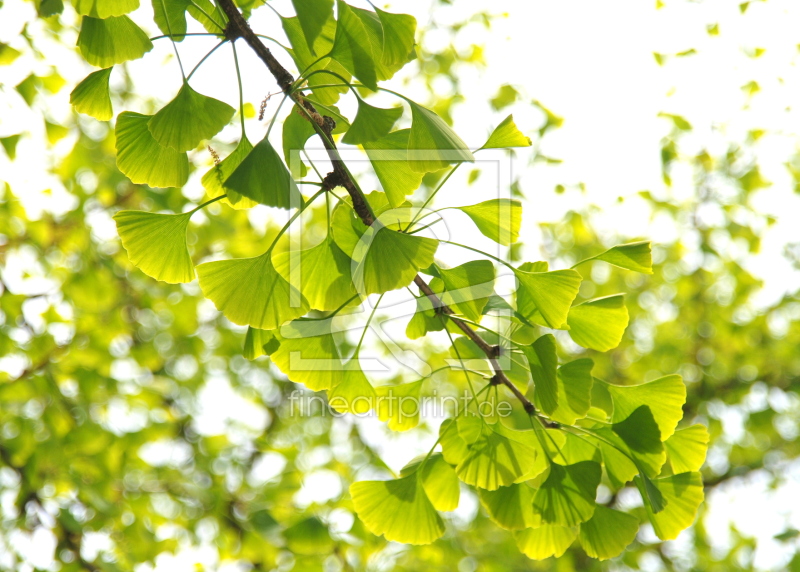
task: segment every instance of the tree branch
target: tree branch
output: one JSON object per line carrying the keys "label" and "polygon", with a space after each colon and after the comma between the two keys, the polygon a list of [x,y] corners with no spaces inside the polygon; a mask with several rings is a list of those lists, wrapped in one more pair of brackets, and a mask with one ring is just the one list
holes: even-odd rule
{"label": "tree branch", "polygon": [[[277,82],[282,91],[299,106],[307,112],[310,122],[321,139],[333,166],[334,171],[326,180],[330,177],[346,189],[352,200],[354,210],[365,225],[371,226],[376,219],[363,193],[350,175],[338,151],[331,135],[332,123],[319,115],[311,102],[307,100],[298,92],[293,92],[294,78],[277,60],[267,46],[259,39],[231,0],[219,0],[219,5],[229,19],[225,34],[230,41],[241,37],[264,63]],[[499,355],[499,346],[492,346],[466,324],[455,318],[454,321],[464,334],[484,352],[489,360],[495,373],[493,383],[505,385],[522,404],[526,411],[531,415],[535,413],[535,408],[532,402],[525,397],[507,377],[496,359]],[[449,315],[454,314],[453,310],[443,303],[431,289],[421,276],[417,275],[413,281],[439,311]]]}

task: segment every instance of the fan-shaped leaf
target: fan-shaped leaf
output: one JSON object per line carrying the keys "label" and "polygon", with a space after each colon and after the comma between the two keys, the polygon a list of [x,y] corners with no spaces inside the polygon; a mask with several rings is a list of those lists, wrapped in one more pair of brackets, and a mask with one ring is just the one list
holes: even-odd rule
{"label": "fan-shaped leaf", "polygon": [[469,216],[483,235],[502,245],[507,246],[517,241],[522,219],[522,206],[520,201],[511,199],[492,199],[478,204],[459,208],[463,212]]}
{"label": "fan-shaped leaf", "polygon": [[187,12],[210,33],[217,34],[221,37],[224,36],[224,28],[228,22],[227,16],[216,2],[211,2],[211,0],[192,0],[187,7]]}
{"label": "fan-shaped leaf", "polygon": [[139,6],[139,0],[74,0],[73,4],[76,11],[79,15],[102,19],[113,17],[121,16],[136,10]]}
{"label": "fan-shaped leaf", "polygon": [[422,173],[440,170],[453,163],[468,162],[473,162],[474,158],[467,146],[453,130],[434,112],[408,99],[412,112],[412,126],[410,132],[408,145],[410,166],[413,171]]}
{"label": "fan-shaped leaf", "polygon": [[202,264],[197,267],[199,283],[205,297],[211,300],[220,311],[233,323],[269,330],[275,329],[284,323],[302,316],[310,309],[306,299],[276,271],[269,252],[257,257],[216,261]]}
{"label": "fan-shaped leaf", "polygon": [[708,447],[709,437],[707,427],[697,424],[686,428],[675,431],[664,443],[673,472],[677,474],[699,470],[704,463]]}
{"label": "fan-shaped leaf", "polygon": [[558,406],[558,391],[557,370],[558,362],[556,352],[555,337],[551,334],[546,334],[537,339],[533,344],[522,348],[528,361],[535,390],[534,397],[536,405],[546,413],[551,414]]}
{"label": "fan-shaped leaf", "polygon": [[138,211],[120,211],[114,215],[120,239],[132,263],[149,276],[168,283],[183,283],[190,282],[195,278],[194,268],[187,248],[186,233],[191,213],[175,214],[161,214]]}
{"label": "fan-shaped leaf", "polygon": [[683,416],[682,407],[686,398],[686,389],[681,377],[677,375],[670,375],[643,384],[627,386],[614,385],[603,382],[611,396],[614,407],[612,422],[617,423],[623,421],[642,405],[649,407],[661,433],[661,439],[665,440],[672,435],[678,422]]}
{"label": "fan-shaped leaf", "polygon": [[539,515],[544,523],[566,526],[575,526],[590,519],[594,513],[595,505],[596,491],[601,479],[601,468],[598,463],[591,461],[585,461],[565,466],[555,464],[551,464],[550,473],[535,495],[533,505],[535,513]]}
{"label": "fan-shaped leaf", "polygon": [[416,309],[414,314],[408,324],[406,330],[406,336],[411,339],[418,339],[425,336],[428,332],[435,331],[441,331],[445,329],[446,323],[442,316],[436,314],[431,301],[425,294],[416,298]]}
{"label": "fan-shaped leaf", "polygon": [[619,490],[634,478],[639,471],[635,464],[623,453],[611,445],[603,441],[598,441],[598,445],[602,453],[603,461],[610,484],[614,490]]}
{"label": "fan-shaped leaf", "polygon": [[580,540],[581,544],[588,555],[599,560],[605,560],[619,555],[635,539],[639,526],[639,522],[637,518],[626,513],[601,506],[597,506],[591,519],[580,525]]}
{"label": "fan-shaped leaf", "polygon": [[[441,453],[433,453],[422,466],[421,473],[422,485],[429,499],[436,510],[445,512],[455,510],[458,506],[460,494],[460,487],[458,478],[454,470],[444,459]],[[425,457],[418,457],[403,468],[401,473],[403,477],[417,471]]]}
{"label": "fan-shaped leaf", "polygon": [[414,382],[391,386],[381,386],[376,388],[377,400],[377,412],[381,421],[388,422],[389,429],[396,431],[405,431],[415,427],[419,423],[420,407],[420,395],[424,379]]}
{"label": "fan-shaped leaf", "polygon": [[616,266],[626,269],[647,274],[652,274],[651,244],[648,240],[615,246],[600,254],[582,261],[578,264],[593,260],[601,260]]}
{"label": "fan-shaped leaf", "polygon": [[234,113],[234,108],[225,103],[210,97],[200,94],[190,87],[185,81],[177,96],[168,104],[152,117],[148,126],[155,139],[163,146],[168,147],[181,151],[186,151],[196,148],[201,141],[212,138],[229,122]]}
{"label": "fan-shaped leaf", "polygon": [[320,34],[327,21],[333,17],[333,0],[292,0],[293,5],[305,37],[308,48],[312,54],[317,55],[314,49],[314,45],[315,41]]}
{"label": "fan-shaped leaf", "polygon": [[[650,482],[662,495],[666,505],[662,511],[656,513],[649,502],[645,502],[646,510],[657,536],[662,540],[672,540],[693,523],[698,509],[704,498],[704,490],[701,476],[699,472],[687,472],[663,478],[654,479]],[[644,481],[638,476],[635,481],[643,497],[648,498],[644,489]]]}
{"label": "fan-shaped leaf", "polygon": [[154,15],[154,20],[159,29],[163,34],[168,35],[175,41],[179,42],[182,41],[187,30],[186,15],[186,10],[191,4],[191,0],[152,0],[152,4]]}
{"label": "fan-shaped leaf", "polygon": [[405,196],[411,194],[420,186],[424,173],[417,172],[411,169],[408,158],[409,129],[403,129],[390,133],[381,139],[364,143],[363,147],[367,154],[378,178],[392,207],[399,207],[405,200]]}
{"label": "fan-shaped leaf", "polygon": [[467,453],[459,462],[456,469],[459,478],[467,484],[489,490],[495,490],[501,486],[508,486],[514,483],[532,468],[536,459],[536,450],[526,443],[526,436],[515,435],[521,432],[508,429],[499,423],[492,425],[484,424],[479,437],[474,442],[467,445]]}
{"label": "fan-shaped leaf", "polygon": [[382,30],[377,17],[374,13],[352,7],[341,0],[337,0],[337,10],[338,16],[334,43],[331,55],[354,76],[373,91],[377,90],[378,72],[376,68],[382,56]]}
{"label": "fan-shaped leaf", "polygon": [[240,209],[252,208],[258,203],[225,186],[225,182],[228,178],[248,155],[254,147],[244,135],[235,149],[225,159],[221,161],[203,175],[201,183],[211,198],[227,193],[227,202],[235,208]]}
{"label": "fan-shaped leaf", "polygon": [[300,319],[286,324],[278,330],[277,335],[281,345],[271,355],[272,362],[293,382],[301,383],[313,391],[319,391],[336,387],[342,380],[342,363],[340,354],[332,334],[329,321]]}
{"label": "fan-shaped leaf", "polygon": [[358,98],[358,112],[350,128],[344,136],[342,142],[353,145],[366,143],[378,140],[386,136],[400,117],[403,111],[401,107],[385,109],[372,106]]}
{"label": "fan-shaped leaf", "polygon": [[517,147],[527,147],[532,145],[531,140],[520,132],[513,120],[513,115],[508,115],[498,126],[492,133],[485,144],[480,149],[497,149]]}
{"label": "fan-shaped leaf", "polygon": [[231,175],[225,180],[224,185],[226,189],[232,190],[261,204],[287,209],[298,208],[303,204],[303,199],[293,179],[280,157],[270,143],[267,137],[264,137],[235,169]]}
{"label": "fan-shaped leaf", "polygon": [[471,261],[451,269],[437,267],[444,289],[440,296],[442,301],[457,313],[464,316],[473,321],[480,321],[484,307],[494,289],[495,271],[493,264],[489,261],[481,260],[477,261]]}
{"label": "fan-shaped leaf", "polygon": [[188,159],[186,153],[181,153],[169,148],[160,146],[152,136],[148,128],[149,116],[131,112],[123,112],[118,116],[115,129],[118,168],[135,184],[146,184],[152,187],[179,187],[186,183],[188,176]]}
{"label": "fan-shaped leaf", "polygon": [[562,270],[547,272],[526,272],[522,270],[515,270],[515,275],[518,281],[518,286],[516,294],[517,302],[517,311],[528,320],[534,320],[537,314],[540,314],[545,324],[552,328],[561,328],[566,322],[571,305],[578,293],[581,281],[581,275],[574,270]]}
{"label": "fan-shaped leaf", "polygon": [[357,355],[345,363],[341,381],[328,393],[329,405],[341,413],[363,414],[368,412],[376,402],[376,392],[362,370]]}
{"label": "fan-shaped leaf", "polygon": [[113,112],[109,89],[109,79],[112,69],[110,67],[90,74],[76,86],[70,95],[70,102],[78,112],[91,116],[100,121],[109,121],[113,116]]}
{"label": "fan-shaped leaf", "polygon": [[415,59],[416,55],[414,50],[415,42],[416,19],[411,15],[390,13],[374,7],[379,18],[383,31],[382,57],[381,61],[384,67],[393,74],[400,69],[409,61]]}
{"label": "fan-shaped leaf", "polygon": [[478,489],[479,497],[491,520],[501,527],[508,530],[519,530],[540,524],[534,516],[532,507],[533,493],[531,488],[524,483],[499,488],[493,491]]}
{"label": "fan-shaped leaf", "polygon": [[353,483],[350,488],[354,506],[357,514],[368,530],[377,535],[382,535],[388,540],[410,544],[429,544],[444,535],[444,524],[425,492],[417,471],[408,476],[388,481],[364,481]]}
{"label": "fan-shaped leaf", "polygon": [[275,336],[273,331],[262,330],[256,328],[248,327],[246,334],[243,351],[243,355],[246,359],[253,360],[261,356],[271,354],[279,347],[279,342]]}
{"label": "fan-shaped leaf", "polygon": [[591,406],[591,399],[593,383],[591,372],[594,364],[592,360],[585,358],[568,362],[557,369],[558,395],[558,408],[549,416],[556,421],[570,425],[574,424],[577,419],[583,419],[588,413]]}
{"label": "fan-shaped leaf", "polygon": [[570,308],[567,320],[570,335],[575,342],[584,347],[605,352],[618,346],[628,324],[628,311],[624,304],[624,294],[618,294],[584,302]]}
{"label": "fan-shaped leaf", "polygon": [[460,436],[458,430],[458,425],[456,419],[451,418],[444,421],[440,427],[439,432],[443,456],[447,463],[453,465],[457,465],[463,461],[469,453],[468,445]]}
{"label": "fan-shaped leaf", "polygon": [[531,528],[515,533],[518,548],[528,557],[535,560],[542,560],[553,556],[557,558],[563,555],[578,535],[578,529],[556,525],[543,525],[537,528]]}
{"label": "fan-shaped leaf", "polygon": [[141,58],[146,53],[152,49],[153,45],[148,36],[127,16],[112,17],[101,19],[84,16],[82,22],[77,44],[85,60],[92,65],[103,68],[107,68],[120,63]]}
{"label": "fan-shaped leaf", "polygon": [[666,460],[666,454],[662,443],[659,429],[648,406],[641,406],[626,419],[612,425],[610,430],[605,428],[597,429],[597,433],[601,435],[620,450],[626,453],[635,460],[638,467],[649,477],[657,476]]}

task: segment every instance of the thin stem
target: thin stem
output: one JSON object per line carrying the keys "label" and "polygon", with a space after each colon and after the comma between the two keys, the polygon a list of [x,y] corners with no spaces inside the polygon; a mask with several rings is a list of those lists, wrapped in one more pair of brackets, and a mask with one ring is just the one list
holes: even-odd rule
{"label": "thin stem", "polygon": [[219,37],[219,34],[211,33],[207,32],[203,33],[194,32],[196,33],[171,34],[164,34],[157,36],[149,38],[152,42],[161,39],[168,38],[172,39],[173,36],[182,38],[186,36],[210,36]]}
{"label": "thin stem", "polygon": [[504,339],[515,345],[519,345],[510,338],[495,331],[479,323],[460,316],[448,315],[449,318],[455,321],[460,321],[467,324],[480,328],[498,337],[498,339]]}
{"label": "thin stem", "polygon": [[[446,326],[444,323],[444,329],[450,341],[452,347],[455,352],[465,376],[467,382],[471,392],[473,396],[477,396],[475,390],[466,367],[458,349],[454,342],[453,338]],[[477,408],[478,412],[483,420],[483,415],[479,408]],[[445,321],[441,318],[443,323]]]}
{"label": "thin stem", "polygon": [[459,243],[442,239],[439,239],[439,241],[445,243],[454,245],[462,248],[467,249],[492,259],[506,266],[513,271],[517,270],[509,263],[505,261],[500,258],[475,248]]}
{"label": "thin stem", "polygon": [[406,231],[417,221],[420,215],[428,204],[429,204],[439,191],[452,175],[459,167],[461,163],[458,163],[452,168],[432,192],[426,199],[415,215],[412,220],[407,227]]}
{"label": "thin stem", "polygon": [[434,222],[418,228],[412,231],[408,232],[408,228],[404,231],[408,234],[415,234],[420,232],[442,221],[441,217],[435,221]]}
{"label": "thin stem", "polygon": [[314,200],[327,191],[323,188],[314,195],[303,205],[298,210],[287,222],[281,230],[279,231],[270,247],[262,256],[268,256],[274,248],[280,238],[290,226]]}
{"label": "thin stem", "polygon": [[284,95],[279,104],[271,120],[265,137],[268,137],[273,127],[282,106],[288,97],[288,95]]}
{"label": "thin stem", "polygon": [[295,181],[296,184],[314,185],[317,186],[322,187],[323,185],[322,183],[314,181]]}
{"label": "thin stem", "polygon": [[231,44],[233,52],[237,77],[239,93],[239,105],[242,134],[243,138],[245,135],[245,123],[244,112],[243,89],[243,85],[237,51],[236,49],[235,40]]}
{"label": "thin stem", "polygon": [[165,0],[161,0],[162,8],[164,12],[166,23],[172,46],[176,56],[184,82],[188,81],[187,80],[179,53],[176,44],[174,40],[169,17],[167,15],[168,13]]}
{"label": "thin stem", "polygon": [[331,52],[324,55],[319,57],[310,64],[305,67],[299,74],[298,82],[303,79],[306,73],[312,67],[324,59],[329,57]]}
{"label": "thin stem", "polygon": [[357,358],[358,356],[367,331],[378,307],[383,298],[384,294],[381,294],[375,304],[369,316],[365,326],[363,330],[359,341],[354,353],[354,358]]}
{"label": "thin stem", "polygon": [[[210,21],[219,28],[221,32],[225,32],[225,27],[218,22],[200,6],[193,1],[195,0],[190,0],[190,4],[196,8],[200,12]],[[166,9],[165,12],[166,14]]]}
{"label": "thin stem", "polygon": [[348,305],[356,298],[360,295],[359,294],[355,294],[341,305],[335,310],[331,313],[323,317],[315,318],[305,318],[305,320],[312,321],[322,321],[327,320],[334,317],[343,309]]}
{"label": "thin stem", "polygon": [[269,36],[268,36],[261,34],[255,34],[255,36],[259,38],[266,39],[274,43],[288,52],[290,49],[277,40]]}
{"label": "thin stem", "polygon": [[189,76],[185,78],[187,82],[204,62],[220,47],[229,40],[225,39],[220,42],[205,55],[196,65],[192,70],[189,75]]}
{"label": "thin stem", "polygon": [[211,204],[227,197],[229,195],[225,194],[224,194],[217,197],[211,199],[205,202],[198,206],[194,209],[190,211],[187,211],[191,214],[193,214],[199,210]]}

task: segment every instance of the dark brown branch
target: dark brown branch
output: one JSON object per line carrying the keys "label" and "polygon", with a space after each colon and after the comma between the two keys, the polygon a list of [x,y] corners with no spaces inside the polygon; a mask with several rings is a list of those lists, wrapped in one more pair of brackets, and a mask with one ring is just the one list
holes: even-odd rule
{"label": "dark brown branch", "polygon": [[[333,166],[334,171],[325,178],[329,183],[335,181],[346,189],[352,200],[354,210],[365,225],[371,226],[375,220],[373,213],[364,195],[350,175],[336,147],[331,134],[331,124],[317,112],[312,103],[307,100],[298,92],[293,92],[294,78],[277,60],[267,46],[259,39],[231,0],[219,0],[219,4],[229,20],[225,35],[231,40],[242,38],[265,64],[284,93],[306,112],[310,122],[321,139]],[[453,320],[466,336],[476,344],[486,355],[489,359],[495,372],[497,383],[504,385],[515,395],[529,414],[535,414],[535,407],[516,387],[507,377],[497,361],[497,350],[466,324],[458,320]],[[445,314],[452,315],[453,311],[438,298],[421,276],[417,275],[414,280],[420,291],[428,297],[436,308]]]}

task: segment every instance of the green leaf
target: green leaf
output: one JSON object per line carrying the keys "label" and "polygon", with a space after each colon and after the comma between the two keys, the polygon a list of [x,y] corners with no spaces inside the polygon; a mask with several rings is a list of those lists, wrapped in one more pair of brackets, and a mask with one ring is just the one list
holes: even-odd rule
{"label": "green leaf", "polygon": [[78,112],[83,113],[101,121],[109,121],[113,116],[113,112],[109,89],[109,79],[112,68],[107,68],[90,74],[76,86],[70,95],[70,102]]}
{"label": "green leaf", "polygon": [[467,453],[457,464],[456,473],[464,483],[488,490],[495,490],[499,487],[512,485],[521,477],[526,475],[535,462],[537,453],[535,449],[526,443],[527,435],[520,435],[521,432],[508,429],[500,423],[492,425],[483,423],[481,432],[475,441],[466,445]]}
{"label": "green leaf", "polygon": [[224,37],[224,27],[228,22],[227,17],[215,1],[213,4],[210,0],[192,0],[187,8],[188,13],[205,28],[206,32],[218,34]]}
{"label": "green leaf", "polygon": [[405,201],[405,197],[420,187],[424,174],[413,171],[408,160],[408,148],[410,129],[402,129],[391,133],[379,140],[364,143],[363,147],[367,155],[392,207],[398,207]]}
{"label": "green leaf", "polygon": [[522,219],[522,206],[520,201],[511,199],[492,199],[475,205],[457,208],[470,217],[483,235],[502,245],[507,246],[517,241]]}
{"label": "green leaf", "polygon": [[416,309],[414,314],[408,324],[406,330],[406,336],[410,339],[418,339],[425,336],[428,332],[437,331],[441,331],[445,329],[446,322],[441,316],[436,314],[431,301],[425,294],[416,298]]}
{"label": "green leaf", "polygon": [[172,284],[190,282],[195,278],[194,268],[187,248],[186,235],[187,228],[192,213],[174,214],[161,214],[138,211],[120,211],[114,215],[120,239],[132,263],[150,277]]}
{"label": "green leaf", "polygon": [[513,120],[513,115],[508,115],[498,126],[492,133],[485,144],[480,149],[498,149],[518,147],[528,147],[532,145],[531,140],[520,132]]}
{"label": "green leaf", "polygon": [[623,453],[611,445],[606,443],[599,439],[597,443],[601,451],[606,472],[613,490],[619,490],[629,482],[637,475],[639,471],[635,464]]}
{"label": "green leaf", "polygon": [[416,19],[411,15],[390,13],[374,7],[383,29],[383,39],[381,63],[392,75],[410,61],[416,58],[414,47],[415,43]]}
{"label": "green leaf", "polygon": [[303,205],[303,198],[289,172],[278,154],[265,136],[251,151],[224,182],[225,187],[264,205],[287,209],[298,208]]}
{"label": "green leaf", "polygon": [[378,21],[376,26],[377,15],[368,11],[352,7],[341,0],[337,0],[337,7],[338,17],[334,43],[331,54],[341,65],[373,91],[377,91],[377,83],[378,77],[377,64],[382,57],[382,30]]}
{"label": "green leaf", "polygon": [[615,246],[600,254],[582,261],[578,264],[593,260],[601,260],[616,266],[626,269],[647,274],[652,274],[651,244],[649,240]]}
{"label": "green leaf", "polygon": [[126,16],[112,17],[101,19],[84,16],[77,44],[85,60],[92,65],[103,68],[107,68],[127,61],[139,59],[154,47],[146,33]]}
{"label": "green leaf", "polygon": [[148,126],[151,116],[130,112],[123,112],[118,115],[115,129],[117,158],[117,167],[135,184],[146,184],[152,187],[179,187],[185,184],[188,178],[189,168],[187,154],[160,146],[150,133]]}
{"label": "green leaf", "polygon": [[173,40],[177,42],[182,41],[187,30],[186,11],[191,4],[191,0],[152,0],[152,4],[154,15],[154,20],[160,31],[165,35],[170,35]]}
{"label": "green leaf", "polygon": [[21,54],[18,50],[4,43],[0,43],[0,65],[8,65],[14,62]]}
{"label": "green leaf", "polygon": [[349,487],[354,507],[360,519],[369,531],[376,535],[382,535],[388,540],[409,544],[429,544],[444,535],[444,523],[429,499],[420,480],[418,471],[408,476],[388,481],[363,481],[354,483]]}
{"label": "green leaf", "polygon": [[284,122],[282,132],[282,144],[285,162],[288,166],[293,178],[300,179],[307,175],[308,170],[301,158],[301,151],[303,150],[308,139],[314,135],[315,131],[311,123],[304,118],[295,104],[293,109]]}
{"label": "green leaf", "polygon": [[603,560],[615,557],[622,553],[628,545],[634,541],[639,527],[639,522],[637,518],[629,514],[598,505],[591,519],[580,525],[580,542],[586,553],[591,557]]}
{"label": "green leaf", "polygon": [[540,524],[534,516],[532,508],[533,491],[527,484],[521,483],[499,488],[493,491],[478,489],[479,497],[491,520],[500,527],[509,530],[520,530]]}
{"label": "green leaf", "polygon": [[79,15],[102,19],[113,17],[122,16],[136,10],[139,6],[139,0],[73,0],[73,4],[76,11]]}
{"label": "green leaf", "polygon": [[576,420],[585,418],[592,404],[591,399],[593,383],[591,372],[594,364],[591,359],[583,358],[566,363],[557,369],[558,395],[558,408],[549,415],[553,420],[570,425],[574,424]]}
{"label": "green leaf", "polygon": [[[668,477],[651,480],[653,485],[661,494],[666,502],[666,507],[662,511],[655,513],[649,502],[645,502],[646,511],[656,534],[662,540],[673,540],[685,529],[693,523],[698,509],[704,498],[704,490],[701,476],[699,472],[688,472]],[[637,477],[635,482],[646,499],[646,494],[643,490],[644,485],[641,478]]]}
{"label": "green leaf", "polygon": [[300,283],[300,290],[308,301],[312,309],[323,311],[334,311],[355,296],[356,292],[351,279],[351,259],[337,246],[330,234],[326,239],[316,246],[299,252],[284,252],[277,255],[274,259],[275,268],[281,275],[295,283]]}
{"label": "green leaf", "polygon": [[[433,453],[422,466],[421,473],[422,485],[429,499],[436,510],[445,512],[455,510],[458,506],[460,494],[460,487],[458,478],[454,470],[445,460],[441,453]],[[413,460],[401,470],[401,476],[404,477],[418,470],[424,459],[424,455]]]}
{"label": "green leaf", "polygon": [[361,368],[357,354],[345,364],[341,380],[328,394],[328,400],[331,407],[341,413],[364,414],[371,410],[376,401],[376,392]]}
{"label": "green leaf", "polygon": [[533,344],[522,348],[528,361],[535,390],[534,397],[536,406],[549,415],[558,408],[558,392],[557,369],[558,364],[555,337],[551,334],[545,334],[537,339]]}
{"label": "green leaf", "polygon": [[610,393],[614,406],[611,422],[616,423],[623,421],[642,405],[649,407],[661,433],[661,439],[665,440],[672,435],[678,422],[683,416],[682,407],[686,398],[686,389],[681,377],[677,375],[670,375],[643,384],[627,386],[614,385],[603,382]]}
{"label": "green leaf", "polygon": [[322,31],[324,26],[333,15],[333,0],[292,0],[292,4],[294,8],[301,27],[303,31],[308,47],[312,54],[317,55],[314,49],[314,42]]}
{"label": "green leaf", "polygon": [[227,179],[248,155],[252,151],[253,147],[247,138],[243,136],[234,150],[226,158],[210,169],[202,176],[201,183],[209,196],[213,198],[227,193],[227,202],[235,208],[242,209],[250,208],[258,204],[254,201],[241,195],[235,191],[226,187],[225,182]]}
{"label": "green leaf", "polygon": [[436,171],[445,168],[451,164],[463,162],[474,162],[474,157],[467,146],[453,130],[434,112],[412,101],[407,100],[412,110],[412,124],[408,142],[409,160],[411,170],[421,173]]}
{"label": "green leaf", "polygon": [[709,435],[706,427],[698,423],[689,427],[675,431],[664,443],[672,469],[675,474],[694,471],[698,471],[704,463],[709,443]]}
{"label": "green leaf", "polygon": [[309,309],[308,301],[274,269],[269,251],[263,255],[252,258],[221,260],[202,264],[197,267],[199,283],[205,297],[211,300],[220,311],[233,323],[261,329],[271,330],[306,313]]}
{"label": "green leaf", "polygon": [[637,467],[649,477],[657,476],[666,460],[666,456],[659,429],[648,406],[641,406],[624,420],[611,426],[610,430],[605,428],[597,429],[596,432],[633,458],[636,462]]}
{"label": "green leaf", "polygon": [[473,321],[480,321],[484,307],[494,289],[495,271],[493,264],[489,261],[481,260],[477,261],[471,261],[451,269],[437,267],[444,289],[439,296],[443,303],[447,305],[457,313]]}
{"label": "green leaf", "polygon": [[177,96],[168,104],[152,117],[148,126],[155,139],[163,146],[168,147],[181,151],[187,151],[196,148],[201,141],[212,138],[229,122],[235,111],[232,107],[225,103],[210,97],[200,94],[191,88],[185,81]]}
{"label": "green leaf", "polygon": [[287,546],[293,553],[303,555],[314,555],[327,554],[333,550],[333,542],[328,529],[317,517],[309,517],[289,527],[283,531],[283,535],[286,540]]}
{"label": "green leaf", "polygon": [[414,382],[388,386],[380,386],[375,389],[377,397],[377,412],[380,420],[388,423],[389,429],[393,431],[406,431],[418,425],[420,413],[420,395],[424,379]]}
{"label": "green leaf", "polygon": [[0,138],[0,142],[10,160],[14,160],[16,156],[16,148],[20,138],[22,134],[17,134],[9,136]]}
{"label": "green leaf", "polygon": [[574,528],[556,525],[543,525],[537,528],[530,528],[519,532],[515,535],[518,548],[523,553],[530,558],[536,560],[542,560],[553,556],[558,558],[563,555],[578,535],[578,529]]}
{"label": "green leaf", "polygon": [[403,113],[402,107],[398,107],[386,109],[372,106],[358,97],[358,112],[350,128],[344,136],[342,142],[353,145],[366,143],[378,140],[386,136]]}
{"label": "green leaf", "polygon": [[275,337],[274,332],[248,327],[246,334],[243,351],[243,355],[246,359],[253,360],[264,355],[269,355],[273,352],[275,347],[279,343]]}
{"label": "green leaf", "polygon": [[340,354],[332,334],[330,320],[301,320],[288,323],[280,328],[277,335],[280,345],[271,355],[271,360],[291,381],[302,384],[314,392],[336,387],[342,380],[343,367]]}
{"label": "green leaf", "polygon": [[584,347],[604,352],[613,349],[619,345],[629,320],[628,311],[624,303],[624,294],[618,294],[584,302],[570,308],[567,320],[570,335],[575,342]]}
{"label": "green leaf", "polygon": [[546,326],[557,329],[561,328],[567,320],[571,305],[577,294],[582,280],[580,274],[574,270],[562,270],[546,272],[528,272],[518,269],[514,271],[518,283],[518,287],[516,293],[517,311],[527,319],[533,321],[538,312],[541,316]]}
{"label": "green leaf", "polygon": [[535,494],[533,505],[535,513],[541,516],[542,521],[547,524],[556,524],[569,527],[577,525],[590,519],[595,511],[596,491],[601,479],[601,468],[598,463],[591,461],[585,461],[565,466],[555,464],[551,465],[548,477]]}

